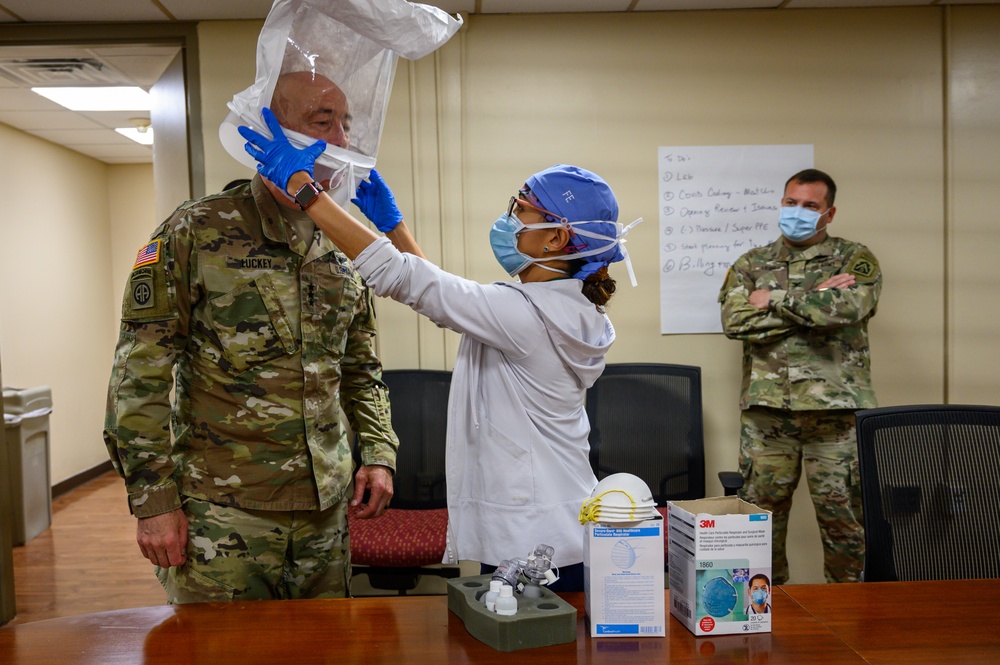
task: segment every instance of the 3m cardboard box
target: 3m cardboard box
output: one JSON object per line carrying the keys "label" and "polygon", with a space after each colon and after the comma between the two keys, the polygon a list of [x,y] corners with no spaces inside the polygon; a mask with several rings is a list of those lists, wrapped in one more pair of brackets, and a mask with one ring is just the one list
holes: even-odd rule
{"label": "3m cardboard box", "polygon": [[634,523],[619,525],[588,522],[585,529],[584,555],[586,611],[590,622],[590,634],[594,637],[631,637],[642,636],[665,637],[664,576],[664,524],[661,518]]}
{"label": "3m cardboard box", "polygon": [[670,612],[696,635],[771,632],[771,513],[735,497],[715,497],[696,500],[668,502],[668,540]]}

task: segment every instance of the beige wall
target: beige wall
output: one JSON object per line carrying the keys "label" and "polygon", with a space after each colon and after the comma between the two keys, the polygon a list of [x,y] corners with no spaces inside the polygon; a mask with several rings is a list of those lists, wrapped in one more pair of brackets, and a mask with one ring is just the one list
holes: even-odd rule
{"label": "beige wall", "polygon": [[54,407],[50,421],[52,482],[58,482],[107,458],[101,440],[104,406],[103,388],[110,373],[110,347],[113,343],[111,312],[108,167],[104,164],[0,124],[0,200],[2,204],[0,230],[0,339],[5,385],[23,388],[44,385],[51,386]]}
{"label": "beige wall", "polygon": [[[108,165],[108,219],[110,223],[111,277],[111,313],[116,339],[120,317],[123,291],[138,251],[148,240],[157,225],[162,221],[156,209],[153,180],[153,168],[151,164]],[[113,346],[107,360],[109,377]]]}
{"label": "beige wall", "polygon": [[948,402],[1000,404],[1000,356],[997,352],[997,327],[1000,316],[1000,280],[995,267],[1000,256],[1000,237],[996,222],[1000,216],[997,198],[1000,182],[1000,15],[1000,7],[993,6],[952,12],[947,53],[952,73],[948,87],[949,132],[946,137],[950,147],[948,179],[948,224],[942,240],[947,242],[949,267],[944,288],[949,298],[946,350],[949,355]]}
{"label": "beige wall", "polygon": [[205,192],[219,192],[230,180],[253,177],[254,172],[234,160],[223,148],[218,138],[219,126],[228,113],[227,103],[239,92],[253,84],[256,70],[256,41],[263,21],[211,21],[199,23],[198,30],[200,65],[202,124],[205,155]]}
{"label": "beige wall", "polygon": [[[871,327],[874,379],[881,404],[957,401],[1000,404],[996,355],[990,346],[997,294],[991,264],[1000,243],[993,226],[1000,149],[1000,94],[996,85],[1000,56],[1000,11],[995,7],[903,8],[882,9],[505,16],[475,16],[442,50],[415,63],[400,61],[378,161],[428,256],[450,270],[484,281],[506,278],[489,253],[487,229],[528,174],[558,162],[576,163],[602,173],[618,194],[623,222],[644,216],[629,242],[640,285],[631,290],[623,268],[615,270],[621,286],[608,311],[620,336],[609,362],[642,361],[692,364],[703,367],[708,492],[721,493],[715,472],[736,467],[740,345],[717,335],[662,336],[659,332],[658,230],[656,149],[659,145],[813,144],[816,166],[832,173],[840,186],[835,234],[864,242],[877,254],[886,276],[882,302]],[[381,354],[386,367],[452,367],[458,340],[394,303],[379,302]],[[791,573],[794,582],[822,581],[821,547],[804,482],[796,495],[790,535]],[[203,61],[212,61],[215,43],[233,53],[240,37],[251,50],[257,26],[242,26],[238,35],[219,25],[233,40],[201,41]],[[223,159],[206,160],[209,179],[222,180],[236,164],[217,148]],[[217,146],[211,115],[225,99],[210,100],[205,92],[206,146]],[[212,80],[203,65],[205,91],[231,84],[228,77]]]}

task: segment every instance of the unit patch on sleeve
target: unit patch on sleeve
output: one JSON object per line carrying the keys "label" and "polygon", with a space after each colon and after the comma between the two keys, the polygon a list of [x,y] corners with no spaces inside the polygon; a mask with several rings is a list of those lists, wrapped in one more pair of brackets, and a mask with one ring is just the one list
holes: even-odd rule
{"label": "unit patch on sleeve", "polygon": [[879,274],[879,266],[877,260],[869,253],[865,252],[853,260],[846,272],[853,274],[859,283],[871,283],[875,281]]}
{"label": "unit patch on sleeve", "polygon": [[173,306],[173,298],[168,287],[168,272],[167,268],[170,264],[170,250],[163,238],[157,238],[141,248],[138,253],[127,284],[123,299],[122,321],[137,323],[170,319],[177,316]]}
{"label": "unit patch on sleeve", "polygon": [[129,286],[131,297],[131,305],[133,310],[138,310],[152,308],[156,303],[154,288],[154,278],[152,270],[148,268],[134,269],[129,282]]}

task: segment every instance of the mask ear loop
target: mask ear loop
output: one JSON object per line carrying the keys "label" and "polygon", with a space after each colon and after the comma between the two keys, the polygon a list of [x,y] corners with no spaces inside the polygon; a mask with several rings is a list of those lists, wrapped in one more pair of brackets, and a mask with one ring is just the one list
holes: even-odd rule
{"label": "mask ear loop", "polygon": [[640,217],[622,229],[621,223],[618,223],[619,229],[619,235],[618,233],[619,242],[631,284],[633,288],[637,286],[637,281],[629,254],[625,246],[626,242],[626,237],[629,231],[635,226],[644,221],[642,217]]}

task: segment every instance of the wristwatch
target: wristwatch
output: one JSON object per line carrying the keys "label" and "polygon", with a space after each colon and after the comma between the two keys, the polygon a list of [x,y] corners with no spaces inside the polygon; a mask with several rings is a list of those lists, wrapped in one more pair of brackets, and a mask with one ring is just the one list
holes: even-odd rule
{"label": "wristwatch", "polygon": [[305,210],[315,203],[320,193],[324,191],[321,185],[318,182],[312,181],[304,184],[296,193],[294,197],[301,210]]}

